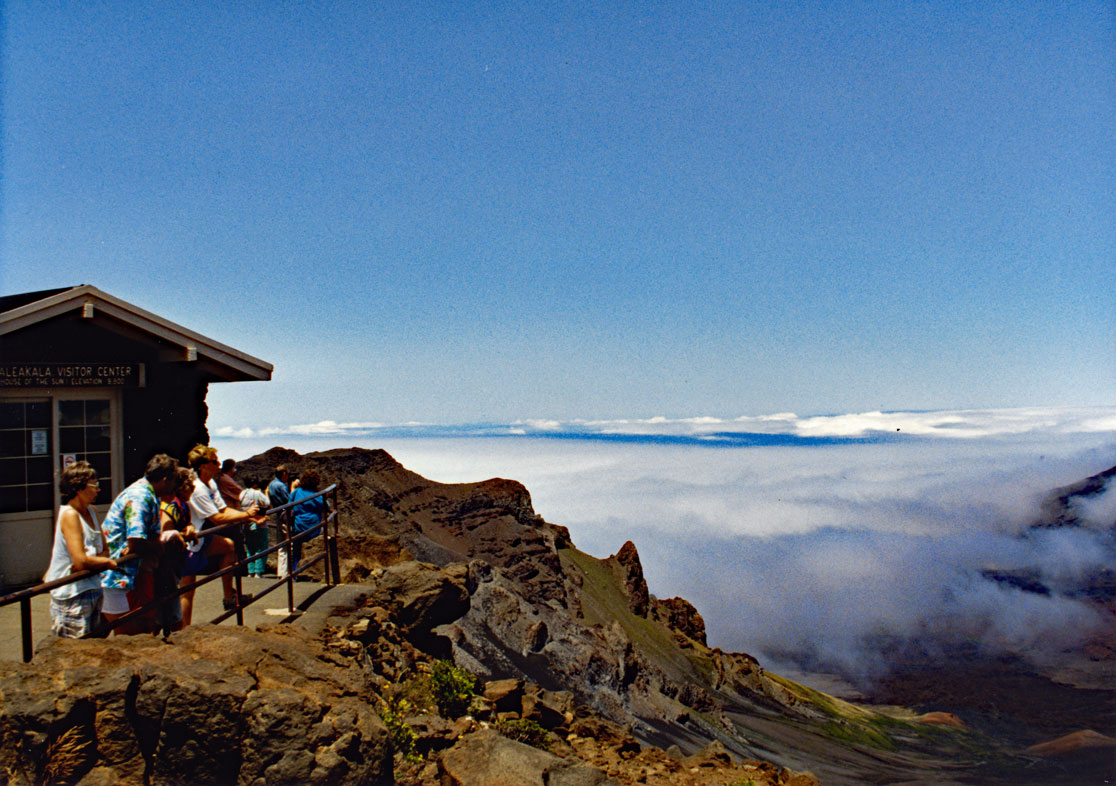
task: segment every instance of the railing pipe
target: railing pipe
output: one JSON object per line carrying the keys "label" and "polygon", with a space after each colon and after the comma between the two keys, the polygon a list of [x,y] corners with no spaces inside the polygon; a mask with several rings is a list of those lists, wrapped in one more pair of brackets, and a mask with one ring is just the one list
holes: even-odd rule
{"label": "railing pipe", "polygon": [[[284,579],[256,594],[253,599],[241,606],[242,586],[240,570],[250,559],[239,560],[233,565],[215,571],[199,581],[158,597],[138,609],[131,610],[106,626],[112,629],[134,616],[138,616],[164,603],[171,598],[199,588],[233,571],[237,603],[235,609],[226,611],[212,621],[217,624],[235,613],[238,625],[244,625],[243,608],[275,590],[281,583],[287,583],[288,613],[294,614],[294,580],[303,570],[324,560],[323,570],[328,587],[340,583],[337,541],[340,525],[337,506],[338,484],[334,484],[312,496],[269,509],[267,516],[276,515],[277,527],[283,537],[280,543],[252,556],[253,559],[282,551],[287,553],[288,571]],[[20,603],[22,656],[25,663],[33,657],[31,599],[62,586],[97,575],[110,568],[104,567],[98,569],[77,571],[65,577],[36,585],[0,597],[0,607]],[[325,495],[330,494],[329,513],[324,515],[318,524],[300,533],[292,534],[292,509],[299,504]],[[292,569],[292,545],[310,540],[320,532],[324,539],[324,553],[300,565],[298,571]],[[242,527],[240,521],[205,529],[198,536],[218,535],[229,530]],[[141,559],[140,555],[126,555],[115,562],[118,567]],[[332,533],[329,525],[333,523]]]}

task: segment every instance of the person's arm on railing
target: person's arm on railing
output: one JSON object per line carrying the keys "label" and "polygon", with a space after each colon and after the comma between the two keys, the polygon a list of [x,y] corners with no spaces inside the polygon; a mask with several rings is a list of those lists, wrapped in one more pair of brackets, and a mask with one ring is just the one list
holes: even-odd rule
{"label": "person's arm on railing", "polygon": [[246,510],[238,510],[228,507],[218,512],[207,517],[210,522],[216,526],[233,523],[248,521],[258,524],[266,523],[267,519],[267,514],[258,514],[258,505],[254,504]]}
{"label": "person's arm on railing", "polygon": [[60,526],[71,561],[71,573],[86,570],[93,570],[116,567],[116,561],[109,557],[107,546],[102,543],[102,551],[96,555],[87,554],[85,550],[83,529],[79,513],[72,508],[67,508],[62,511]]}
{"label": "person's arm on railing", "polygon": [[161,536],[160,540],[164,544],[172,540],[178,540],[184,548],[187,543],[197,540],[197,533],[191,522],[183,529],[179,531],[173,519],[164,508],[161,512]]}

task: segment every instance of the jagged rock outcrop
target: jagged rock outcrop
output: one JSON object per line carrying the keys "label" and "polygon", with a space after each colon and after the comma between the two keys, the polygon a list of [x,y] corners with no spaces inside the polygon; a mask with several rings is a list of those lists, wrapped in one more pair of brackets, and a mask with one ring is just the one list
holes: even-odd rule
{"label": "jagged rock outcrop", "polygon": [[605,561],[608,566],[616,572],[620,580],[620,585],[628,600],[629,610],[637,616],[646,617],[650,608],[650,596],[638,552],[633,542],[629,540],[625,542],[619,551]]}
{"label": "jagged rock outcrop", "polygon": [[681,634],[683,639],[691,639],[703,645],[707,645],[705,623],[704,619],[694,606],[684,599],[678,597],[665,599],[659,599],[651,596],[651,607],[652,617],[674,631]]}
{"label": "jagged rock outcrop", "polygon": [[28,664],[0,664],[0,771],[11,784],[55,782],[186,784],[274,783],[331,784],[391,783],[391,757],[386,731],[374,709],[372,688],[358,662],[335,652],[295,627],[259,631],[233,627],[199,626],[172,635],[168,641],[145,636],[92,640],[53,640]]}

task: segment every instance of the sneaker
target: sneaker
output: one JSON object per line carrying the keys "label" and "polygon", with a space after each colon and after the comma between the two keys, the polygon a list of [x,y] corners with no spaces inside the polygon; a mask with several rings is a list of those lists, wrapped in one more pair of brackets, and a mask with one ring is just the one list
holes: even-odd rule
{"label": "sneaker", "polygon": [[225,597],[223,600],[223,606],[225,610],[231,610],[244,605],[255,597],[250,593],[242,593],[239,597],[239,604],[236,596]]}

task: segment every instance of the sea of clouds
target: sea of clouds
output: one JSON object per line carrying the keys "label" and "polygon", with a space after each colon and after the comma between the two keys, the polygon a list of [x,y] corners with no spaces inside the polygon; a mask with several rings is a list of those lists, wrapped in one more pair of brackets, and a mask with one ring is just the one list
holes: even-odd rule
{"label": "sea of clouds", "polygon": [[[881,672],[896,645],[931,649],[965,641],[1042,661],[1081,644],[1105,623],[1096,610],[1073,592],[1088,578],[1113,564],[1116,490],[1076,501],[1083,527],[1069,529],[1030,530],[1049,491],[1116,466],[1116,408],[1031,409],[872,413],[801,417],[786,412],[765,417],[523,422],[446,427],[422,424],[316,423],[262,431],[233,427],[214,429],[214,442],[224,455],[243,458],[278,444],[303,452],[348,446],[383,447],[408,468],[439,482],[474,481],[496,476],[518,479],[530,490],[536,510],[549,521],[569,527],[577,547],[603,558],[631,539],[639,550],[652,593],[664,597],[679,595],[695,603],[707,621],[711,645],[753,653],[768,663],[793,662],[858,680]],[[987,570],[1025,574],[1054,590],[1046,596],[984,578]]]}

